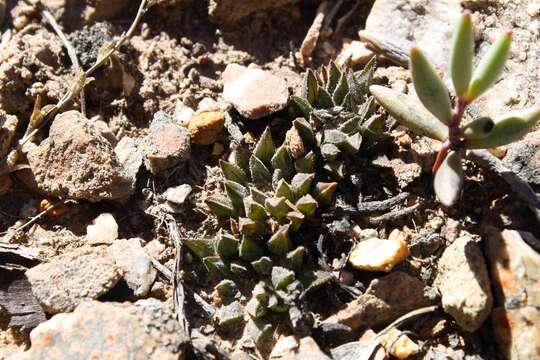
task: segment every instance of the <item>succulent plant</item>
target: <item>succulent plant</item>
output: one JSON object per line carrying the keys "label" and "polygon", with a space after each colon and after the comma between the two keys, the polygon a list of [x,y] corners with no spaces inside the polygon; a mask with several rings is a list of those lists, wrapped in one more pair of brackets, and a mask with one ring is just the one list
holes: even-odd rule
{"label": "succulent plant", "polygon": [[370,90],[377,100],[396,120],[417,133],[444,142],[433,167],[435,192],[442,205],[449,206],[455,204],[459,198],[464,177],[462,162],[463,153],[468,149],[485,149],[504,145],[520,139],[531,130],[540,118],[540,108],[531,109],[521,113],[507,115],[498,120],[482,117],[473,120],[467,124],[462,124],[466,107],[491,87],[503,71],[509,52],[513,33],[508,32],[499,37],[481,60],[475,71],[473,71],[474,45],[474,31],[470,12],[465,12],[459,22],[455,32],[450,60],[451,75],[456,95],[453,108],[448,89],[428,61],[420,49],[413,46],[410,51],[410,65],[414,86],[421,105],[415,98],[385,87],[372,85]]}
{"label": "succulent plant", "polygon": [[363,142],[369,143],[382,127],[382,118],[377,117],[371,118],[374,108],[374,97],[368,97],[368,88],[371,83],[376,62],[372,60],[363,70],[355,73],[350,68],[340,69],[333,61],[318,73],[310,69],[306,73],[303,84],[301,96],[292,96],[292,100],[299,110],[304,119],[295,119],[295,127],[288,132],[288,137],[295,137],[289,132],[301,131],[303,126],[310,125],[318,135],[315,140],[324,161],[323,168],[338,179],[343,178],[345,169],[343,161],[344,156],[357,154]]}

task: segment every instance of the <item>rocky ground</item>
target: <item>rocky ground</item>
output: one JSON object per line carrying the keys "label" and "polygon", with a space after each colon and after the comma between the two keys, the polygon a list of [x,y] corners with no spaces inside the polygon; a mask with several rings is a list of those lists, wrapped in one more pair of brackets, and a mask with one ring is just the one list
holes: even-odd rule
{"label": "rocky ground", "polygon": [[[0,0],[2,35],[0,43],[0,359],[386,359],[540,359],[540,213],[537,199],[527,204],[511,176],[540,193],[540,130],[505,148],[490,149],[502,171],[467,160],[465,187],[459,204],[447,210],[438,203],[433,192],[431,168],[440,144],[405,130],[362,90],[370,81],[407,93],[414,92],[407,67],[407,49],[413,41],[423,48],[448,82],[447,60],[453,22],[465,8],[473,11],[477,53],[482,54],[500,31],[512,28],[515,42],[503,77],[466,115],[471,118],[530,107],[540,102],[540,5],[539,1],[423,0],[328,1],[310,0],[153,0],[135,28],[116,51],[84,81],[81,71],[90,69],[132,25],[138,11],[139,1]],[[302,92],[306,69],[314,69],[331,84],[333,71],[321,69],[332,60],[343,70],[347,65],[359,85],[358,107],[352,112],[363,117],[361,129],[347,133],[347,140],[328,140],[351,125],[338,101],[346,76],[336,79],[329,104],[304,121],[295,96],[313,96]],[[276,178],[271,187],[260,185],[250,191],[225,181],[276,177],[267,168],[291,172],[290,188]],[[232,201],[253,201],[245,217],[233,216],[237,204],[218,202],[222,217],[216,216],[214,195],[223,192],[224,185]],[[264,221],[256,222],[257,197],[262,196]],[[292,191],[295,204],[283,205],[277,197]],[[311,146],[305,140],[306,122],[314,132]],[[241,167],[243,151],[255,155]],[[269,254],[260,240],[268,234]]]}

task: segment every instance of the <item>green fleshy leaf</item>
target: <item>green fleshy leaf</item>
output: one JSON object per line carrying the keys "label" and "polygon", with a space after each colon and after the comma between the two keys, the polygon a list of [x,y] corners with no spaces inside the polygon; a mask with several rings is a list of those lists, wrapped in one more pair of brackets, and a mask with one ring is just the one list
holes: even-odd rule
{"label": "green fleshy leaf", "polygon": [[305,119],[309,119],[312,111],[313,111],[313,108],[309,102],[305,99],[301,97],[294,95],[290,97],[291,102],[296,106],[302,115]]}
{"label": "green fleshy leaf", "polygon": [[337,182],[326,183],[328,182],[318,182],[314,188],[313,194],[315,198],[320,204],[325,205],[330,205],[332,202],[334,193],[337,187]]}
{"label": "green fleshy leaf", "polygon": [[303,157],[295,161],[295,168],[297,172],[302,173],[312,173],[314,172],[315,164],[315,154],[311,151]]}
{"label": "green fleshy leaf", "polygon": [[243,199],[248,196],[248,192],[247,188],[240,184],[229,180],[224,180],[224,186],[227,194],[232,203],[233,207],[236,209],[243,209]]}
{"label": "green fleshy leaf", "polygon": [[295,277],[294,272],[288,269],[281,267],[275,266],[272,270],[271,275],[271,279],[274,289],[278,290],[282,290],[286,289],[289,284],[293,282]]}
{"label": "green fleshy leaf", "polygon": [[319,87],[318,92],[316,105],[315,107],[319,109],[325,109],[332,108],[334,105],[332,98],[332,97],[328,91],[321,87]]}
{"label": "green fleshy leaf", "polygon": [[359,114],[354,116],[348,120],[339,127],[339,130],[347,134],[351,134],[360,130],[361,128],[361,124],[363,124],[373,112],[375,103],[375,99],[372,95],[365,103],[363,103],[359,111]]}
{"label": "green fleshy leaf", "polygon": [[236,216],[236,211],[231,201],[228,197],[222,196],[211,196],[205,200],[206,205],[208,206],[213,214],[221,218],[227,218]]}
{"label": "green fleshy leaf", "polygon": [[470,13],[466,12],[461,18],[456,29],[453,40],[453,45],[450,58],[450,65],[452,78],[455,90],[458,97],[462,97],[467,91],[472,77],[474,53],[474,31]]}
{"label": "green fleshy leaf", "polygon": [[324,159],[328,161],[332,161],[337,159],[341,153],[340,149],[335,145],[333,144],[323,144],[320,149],[322,155]]}
{"label": "green fleshy leaf", "polygon": [[283,313],[288,311],[289,307],[288,305],[279,300],[275,294],[271,294],[269,298],[268,307],[271,311],[278,313]]}
{"label": "green fleshy leaf", "polygon": [[236,182],[240,184],[245,184],[247,181],[247,176],[244,170],[237,166],[237,165],[227,162],[223,160],[220,160],[219,163],[222,170],[226,179],[229,180]]}
{"label": "green fleshy leaf", "polygon": [[291,209],[287,203],[287,199],[284,197],[268,197],[265,202],[265,207],[268,212],[276,219],[280,219],[286,216],[286,215]]}
{"label": "green fleshy leaf", "polygon": [[286,256],[287,262],[291,268],[295,271],[300,271],[302,267],[303,263],[303,259],[305,252],[305,248],[302,246],[300,246],[295,249],[289,252]]}
{"label": "green fleshy leaf", "polygon": [[474,120],[468,124],[464,127],[462,132],[465,139],[478,139],[487,137],[491,132],[495,125],[494,121],[490,118],[486,117],[482,117]]}
{"label": "green fleshy leaf", "polygon": [[308,69],[306,73],[304,78],[304,82],[302,90],[302,97],[308,101],[312,105],[316,104],[315,103],[318,91],[318,82],[315,74],[312,69]]}
{"label": "green fleshy leaf", "polygon": [[251,272],[248,268],[247,266],[240,262],[231,262],[230,265],[230,272],[236,276],[241,277],[248,278],[251,276]]}
{"label": "green fleshy leaf", "polygon": [[259,203],[254,201],[252,194],[244,199],[244,207],[246,215],[247,216],[252,219],[256,221],[265,221],[268,216],[265,209],[263,205]]}
{"label": "green fleshy leaf", "polygon": [[407,127],[419,135],[427,136],[437,140],[444,141],[448,136],[448,127],[429,112],[413,97],[401,93],[387,87],[372,85],[370,90],[377,100],[398,122]]}
{"label": "green fleshy leaf", "polygon": [[264,223],[256,221],[252,219],[248,218],[240,217],[238,221],[239,230],[242,235],[248,236],[252,236],[261,233],[264,228]]}
{"label": "green fleshy leaf", "polygon": [[263,317],[266,313],[267,310],[265,306],[259,302],[256,298],[251,298],[246,305],[246,312],[253,318],[259,318]]}
{"label": "green fleshy leaf", "polygon": [[287,224],[282,226],[272,235],[267,244],[268,248],[273,254],[280,255],[284,255],[292,249],[292,243],[289,237],[289,231],[290,225]]}
{"label": "green fleshy leaf", "polygon": [[289,219],[290,230],[294,232],[298,231],[298,230],[304,221],[305,217],[304,214],[298,211],[292,211],[287,214],[287,218]]}
{"label": "green fleshy leaf", "polygon": [[343,150],[349,154],[349,155],[353,155],[357,153],[360,149],[362,142],[362,137],[360,133],[357,133],[353,135],[350,135],[347,139],[346,143],[342,145]]}
{"label": "green fleshy leaf", "polygon": [[342,74],[340,70],[337,66],[332,60],[328,66],[328,80],[327,84],[326,91],[330,94],[334,93],[342,76]]}
{"label": "green fleshy leaf", "polygon": [[349,81],[349,85],[352,90],[353,97],[359,105],[363,102],[363,98],[368,94],[368,90],[371,85],[376,66],[376,57],[372,57],[372,58],[361,71],[354,73],[355,82],[354,80],[354,86],[351,85],[352,81]]}
{"label": "green fleshy leaf", "polygon": [[215,251],[214,247],[215,239],[187,239],[183,241],[184,245],[200,259],[210,256],[215,255]]}
{"label": "green fleshy leaf", "polygon": [[272,157],[276,150],[269,127],[267,127],[264,131],[254,149],[253,154],[266,165],[269,165]]}
{"label": "green fleshy leaf", "polygon": [[293,191],[290,185],[283,179],[279,181],[276,189],[275,192],[276,197],[283,197],[290,201],[295,201],[295,196]]}
{"label": "green fleshy leaf", "polygon": [[222,258],[230,258],[238,255],[239,241],[233,235],[221,230],[219,234],[218,233],[218,238],[215,245],[217,254]]}
{"label": "green fleshy leaf", "polygon": [[210,256],[203,259],[203,263],[209,272],[219,276],[222,277],[226,277],[229,275],[229,271],[226,264],[218,257],[216,256]]}
{"label": "green fleshy leaf", "polygon": [[[234,149],[229,158],[229,162],[234,165],[240,168],[244,173],[246,172],[242,169],[248,169],[249,167],[249,159],[251,155],[251,152],[247,149],[243,147],[239,147],[235,149]],[[234,179],[229,179],[232,180]]]}
{"label": "green fleshy leaf", "polygon": [[258,274],[263,275],[269,275],[273,266],[273,264],[272,260],[268,257],[262,257],[259,259],[251,262],[251,264],[254,269]]}
{"label": "green fleshy leaf", "polygon": [[488,136],[476,139],[467,139],[465,145],[466,149],[483,149],[492,148],[505,145],[520,139],[533,129],[536,124],[540,119],[540,108],[536,108],[528,110],[522,114],[511,115],[501,120],[496,121],[494,126]]}
{"label": "green fleshy leaf", "polygon": [[257,184],[270,184],[272,180],[272,175],[268,169],[265,165],[260,159],[253,155],[250,158],[249,165],[252,181]]}
{"label": "green fleshy leaf", "polygon": [[458,152],[451,151],[446,157],[437,171],[434,180],[434,190],[441,204],[447,207],[454,205],[459,198],[464,179],[464,175],[461,162],[461,157]]}
{"label": "green fleshy leaf", "polygon": [[294,176],[291,182],[291,187],[294,193],[296,198],[300,198],[310,192],[311,185],[315,176],[314,174],[299,173]]}
{"label": "green fleshy leaf", "polygon": [[426,108],[442,122],[448,124],[452,117],[452,109],[448,90],[420,49],[413,47],[410,52],[412,77],[415,89],[418,97]]}
{"label": "green fleshy leaf", "polygon": [[248,237],[244,236],[240,242],[239,251],[239,257],[243,260],[247,261],[252,262],[260,258],[263,254],[262,250],[253,240]]}
{"label": "green fleshy leaf", "polygon": [[308,217],[309,217],[313,216],[318,206],[318,202],[309,194],[307,194],[299,199],[296,203],[295,205],[300,212],[301,212]]}
{"label": "green fleshy leaf", "polygon": [[335,90],[332,95],[332,99],[334,104],[338,106],[342,105],[349,91],[346,74],[342,74],[342,75]]}
{"label": "green fleshy leaf", "polygon": [[264,204],[266,199],[268,196],[263,192],[254,187],[250,187],[250,195],[253,199],[256,202],[260,204]]}
{"label": "green fleshy leaf", "polygon": [[469,103],[478,97],[494,84],[501,74],[504,69],[505,64],[509,54],[512,40],[512,34],[509,32],[499,37],[481,60],[474,73],[466,94],[464,99]]}
{"label": "green fleshy leaf", "polygon": [[283,175],[286,179],[290,179],[294,173],[294,168],[292,160],[285,146],[280,146],[277,150],[273,156],[271,160],[272,167],[275,169],[279,169],[282,171]]}
{"label": "green fleshy leaf", "polygon": [[[259,281],[255,286],[253,289],[252,294],[253,298],[257,299],[260,303],[266,306],[268,305],[269,295],[266,284],[265,285],[264,281]],[[267,258],[264,257],[259,260],[265,259],[270,260],[270,264],[271,263],[271,259]],[[271,265],[267,273],[268,275],[271,271]]]}
{"label": "green fleshy leaf", "polygon": [[315,135],[313,129],[308,120],[300,118],[298,118],[293,121],[293,125],[297,131],[305,146],[311,146],[315,145]]}
{"label": "green fleshy leaf", "polygon": [[281,169],[275,169],[272,175],[272,185],[273,189],[276,189],[280,180],[282,180],[284,177],[283,173]]}

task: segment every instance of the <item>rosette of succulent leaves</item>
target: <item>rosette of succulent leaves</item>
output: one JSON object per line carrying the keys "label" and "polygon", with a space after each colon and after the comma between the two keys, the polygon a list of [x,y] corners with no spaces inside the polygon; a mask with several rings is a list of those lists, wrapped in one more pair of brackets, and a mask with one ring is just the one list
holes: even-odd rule
{"label": "rosette of succulent leaves", "polygon": [[[295,119],[280,146],[274,140],[268,127],[252,150],[240,147],[233,151],[228,161],[220,160],[220,166],[224,176],[223,193],[207,198],[206,203],[212,214],[218,217],[221,228],[216,238],[209,240],[187,240],[185,245],[201,259],[208,271],[225,279],[215,288],[223,298],[235,293],[240,286],[251,281],[251,298],[244,308],[249,315],[248,328],[257,328],[261,334],[270,331],[272,319],[280,313],[288,314],[288,322],[294,333],[309,331],[312,315],[305,311],[300,311],[302,296],[323,283],[315,274],[318,268],[316,244],[320,231],[313,231],[313,227],[320,228],[324,221],[320,215],[333,205],[338,184],[346,172],[342,165],[345,158],[359,153],[363,134],[376,131],[367,120],[373,108],[374,98],[366,98],[374,67],[373,62],[361,72],[341,71],[334,63],[325,68],[320,75],[308,70],[306,74],[302,96],[294,98],[291,110],[304,115]],[[220,309],[219,315],[230,311],[230,307],[241,308],[240,302],[229,299]],[[226,316],[217,323],[239,321],[240,316]]]}
{"label": "rosette of succulent leaves", "polygon": [[479,117],[465,124],[463,120],[466,107],[491,87],[502,73],[510,50],[512,33],[508,32],[498,37],[473,72],[474,44],[474,31],[470,12],[465,12],[456,26],[450,58],[451,77],[456,95],[453,106],[448,90],[420,49],[414,46],[410,49],[410,66],[415,90],[421,104],[415,98],[381,86],[371,85],[370,90],[380,104],[399,122],[418,134],[442,141],[442,145],[433,168],[434,175],[434,190],[440,202],[445,206],[451,206],[459,200],[464,178],[462,159],[467,149],[487,149],[505,145],[521,138],[533,129],[540,117],[540,108],[536,107],[522,112],[506,115],[496,120],[486,117]]}

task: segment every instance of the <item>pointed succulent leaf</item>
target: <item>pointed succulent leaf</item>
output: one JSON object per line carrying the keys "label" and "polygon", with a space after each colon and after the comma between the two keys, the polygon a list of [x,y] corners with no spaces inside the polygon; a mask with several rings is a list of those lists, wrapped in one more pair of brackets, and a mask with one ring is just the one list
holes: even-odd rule
{"label": "pointed succulent leaf", "polygon": [[346,134],[338,130],[332,129],[328,130],[325,130],[323,135],[323,142],[326,143],[334,144],[338,145],[345,142],[347,138]]}
{"label": "pointed succulent leaf", "polygon": [[236,165],[220,159],[220,166],[226,179],[236,182],[240,184],[245,184],[247,181],[247,175],[243,169]]}
{"label": "pointed succulent leaf", "polygon": [[[373,77],[375,71],[376,65],[376,57],[372,57],[372,59],[365,66],[361,71],[354,73],[355,82],[354,89],[355,87],[354,94],[355,98],[362,99],[367,95],[369,87],[371,86]],[[349,85],[352,89],[351,81],[349,81]]]}
{"label": "pointed succulent leaf", "polygon": [[220,297],[229,299],[234,298],[234,297],[238,292],[238,288],[235,283],[231,280],[227,279],[224,279],[217,284],[215,288]]}
{"label": "pointed succulent leaf", "polygon": [[263,275],[269,275],[273,266],[273,262],[272,261],[269,257],[264,257],[264,256],[259,259],[251,262],[251,264],[254,269],[258,274]]}
{"label": "pointed succulent leaf", "polygon": [[305,119],[309,119],[310,115],[313,110],[313,108],[309,102],[308,101],[308,100],[298,96],[293,95],[290,98],[293,104],[295,104],[298,109],[302,115]]}
{"label": "pointed succulent leaf", "polygon": [[322,155],[324,159],[328,161],[332,161],[337,159],[341,153],[340,149],[334,144],[326,143],[328,144],[323,144],[320,149]]}
{"label": "pointed succulent leaf", "polygon": [[493,128],[487,137],[472,139],[467,139],[465,145],[466,149],[483,149],[496,147],[505,145],[520,139],[533,129],[536,124],[540,119],[540,108],[537,108],[528,110],[521,114],[512,114],[503,119],[496,121]]}
{"label": "pointed succulent leaf", "polygon": [[272,175],[272,188],[275,190],[277,188],[279,181],[283,179],[284,177],[283,173],[281,169],[275,169]]}
{"label": "pointed succulent leaf", "polygon": [[370,96],[367,101],[362,104],[359,110],[357,115],[353,116],[352,118],[348,120],[340,126],[339,130],[347,134],[351,134],[359,130],[360,130],[361,126],[369,117],[373,113],[374,109],[375,100],[373,96]]}
{"label": "pointed succulent leaf", "polygon": [[215,256],[211,256],[203,258],[203,263],[209,272],[215,275],[217,275],[221,277],[226,277],[229,275],[229,271],[227,266],[219,257]]}
{"label": "pointed succulent leaf", "polygon": [[461,155],[457,152],[451,151],[446,157],[437,171],[434,178],[434,189],[437,196],[442,205],[449,207],[455,204],[459,198],[464,179],[464,175],[461,160]]}
{"label": "pointed succulent leaf", "polygon": [[339,179],[343,179],[345,174],[343,162],[339,161],[329,161],[324,164],[323,168],[328,172],[335,178]]}
{"label": "pointed succulent leaf", "polygon": [[230,265],[230,271],[233,275],[246,278],[250,277],[250,271],[247,266],[243,263],[239,262],[231,262]]}
{"label": "pointed succulent leaf", "polygon": [[281,179],[278,183],[275,193],[276,197],[283,197],[290,201],[294,201],[295,200],[295,196],[293,191],[290,185],[283,179]]}
{"label": "pointed succulent leaf", "polygon": [[309,217],[313,216],[318,206],[318,203],[310,194],[306,194],[297,201],[295,205],[300,212],[301,212],[308,217]]}
{"label": "pointed succulent leaf", "polygon": [[327,83],[326,91],[330,94],[334,93],[334,92],[337,87],[341,77],[342,77],[342,74],[340,70],[337,66],[332,60],[328,66],[328,73],[329,75]]}
{"label": "pointed succulent leaf", "polygon": [[311,185],[315,176],[314,174],[299,173],[294,176],[291,182],[291,187],[296,197],[299,198],[305,195],[310,192]]}
{"label": "pointed succulent leaf", "polygon": [[269,249],[273,254],[280,255],[285,255],[289,251],[290,251],[292,247],[292,243],[289,237],[289,231],[290,225],[287,224],[282,226],[272,235],[267,244]]}
{"label": "pointed succulent leaf", "polygon": [[266,165],[270,165],[270,161],[276,150],[272,137],[271,132],[268,126],[264,131],[254,149],[253,154]]}
{"label": "pointed succulent leaf", "polygon": [[303,263],[303,259],[305,252],[305,248],[302,246],[300,246],[286,254],[286,257],[288,265],[295,271],[300,271],[302,267]]}
{"label": "pointed succulent leaf", "polygon": [[304,214],[298,211],[292,211],[287,214],[287,219],[289,219],[290,230],[294,232],[298,231],[298,230],[302,224],[305,218]]}
{"label": "pointed succulent leaf", "polygon": [[297,172],[302,173],[310,173],[314,172],[315,166],[315,154],[311,151],[303,157],[295,161],[295,168]]}
{"label": "pointed succulent leaf", "polygon": [[381,136],[384,129],[384,125],[385,121],[384,117],[380,115],[374,115],[367,121],[363,124],[362,129],[362,142],[361,146],[365,149],[371,148]]}
{"label": "pointed succulent leaf", "polygon": [[292,160],[285,146],[280,146],[277,150],[273,156],[271,160],[272,167],[275,169],[279,169],[282,171],[283,175],[286,179],[290,179],[294,173],[294,168]]}
{"label": "pointed succulent leaf", "polygon": [[[265,306],[267,306],[269,297],[269,294],[267,290],[267,287],[263,281],[259,281],[254,287],[252,291],[252,296]],[[270,266],[268,273],[268,275],[271,271],[271,268]],[[269,258],[264,257],[260,259],[268,259],[269,261]]]}
{"label": "pointed succulent leaf", "polygon": [[470,122],[470,123],[463,127],[463,137],[466,139],[475,139],[484,138],[490,134],[493,129],[495,125],[494,121],[490,118],[486,117],[480,117]]}
{"label": "pointed succulent leaf", "polygon": [[315,143],[315,135],[313,129],[308,120],[302,118],[298,118],[293,121],[293,125],[295,129],[296,129],[302,140],[305,146],[313,146]]}
{"label": "pointed succulent leaf", "polygon": [[257,202],[255,202],[251,194],[244,199],[244,207],[246,215],[251,219],[260,222],[265,220],[268,216],[264,207],[264,206]]}
{"label": "pointed succulent leaf", "polygon": [[240,242],[239,251],[239,257],[243,260],[247,261],[252,262],[260,258],[263,254],[262,250],[253,240],[246,236],[244,236]]}
{"label": "pointed succulent leaf", "polygon": [[315,74],[312,69],[308,69],[305,75],[304,80],[302,91],[302,98],[306,99],[313,106],[315,103],[318,91],[318,82]]}
{"label": "pointed succulent leaf", "polygon": [[426,108],[442,122],[448,124],[452,116],[452,109],[450,100],[449,91],[419,48],[412,47],[410,52],[412,76],[415,89],[418,97]]}
{"label": "pointed succulent leaf", "polygon": [[246,305],[246,312],[253,318],[259,318],[263,317],[266,313],[267,310],[265,306],[259,302],[256,298],[251,298]]}
{"label": "pointed succulent leaf", "polygon": [[287,202],[286,197],[268,197],[265,202],[265,207],[268,212],[276,219],[280,219],[286,216],[286,215],[291,209]]}
{"label": "pointed succulent leaf", "polygon": [[248,196],[248,192],[247,188],[240,184],[236,182],[229,180],[224,180],[224,186],[227,194],[232,203],[233,207],[236,209],[243,209],[243,199]]}
{"label": "pointed succulent leaf", "polygon": [[462,97],[467,91],[472,76],[474,52],[474,31],[470,12],[466,12],[462,16],[457,25],[453,40],[453,44],[450,59],[451,74],[455,90],[458,97]]}
{"label": "pointed succulent leaf", "polygon": [[343,150],[350,155],[353,155],[357,153],[360,149],[362,142],[362,137],[360,133],[356,133],[356,134],[348,136],[345,144],[342,145]]}
{"label": "pointed succulent leaf", "polygon": [[258,189],[254,187],[250,187],[250,195],[253,199],[256,202],[260,204],[264,204],[267,197],[268,197],[265,193]]}
{"label": "pointed succulent leaf", "polygon": [[250,158],[249,165],[252,181],[257,184],[270,184],[272,180],[272,175],[268,169],[262,161],[256,156],[252,155]]}
{"label": "pointed succulent leaf", "polygon": [[279,290],[284,290],[289,284],[293,282],[295,277],[294,272],[288,269],[282,267],[274,266],[271,272],[271,279],[274,289]]}
{"label": "pointed succulent leaf", "polygon": [[[278,313],[283,313],[288,311],[289,307],[288,305],[283,303],[275,294],[271,294],[269,298],[268,307],[271,311]],[[284,286],[285,290],[286,286]]]}
{"label": "pointed succulent leaf", "polygon": [[213,239],[187,239],[183,241],[183,242],[191,252],[193,252],[200,260],[206,257],[211,256],[215,254],[214,246],[215,240]]}
{"label": "pointed succulent leaf", "polygon": [[334,103],[331,95],[328,91],[321,87],[319,87],[318,92],[317,99],[315,107],[319,109],[326,109],[334,107]]}
{"label": "pointed succulent leaf", "polygon": [[336,88],[332,94],[333,103],[338,106],[341,106],[344,102],[345,98],[349,91],[346,74],[342,74]]}
{"label": "pointed succulent leaf", "polygon": [[240,217],[238,221],[239,230],[242,235],[248,236],[252,236],[260,233],[264,228],[264,223],[253,220],[249,218]]}
{"label": "pointed succulent leaf", "polygon": [[332,202],[334,193],[337,187],[337,182],[331,182],[329,183],[325,182],[318,182],[315,186],[313,194],[318,203],[325,205],[330,205]]}
{"label": "pointed succulent leaf", "polygon": [[512,32],[508,32],[498,38],[481,60],[474,73],[466,94],[464,97],[467,102],[471,102],[492,86],[499,77],[504,69],[505,64],[509,54],[512,40]]}
{"label": "pointed succulent leaf", "polygon": [[230,258],[238,255],[239,240],[232,235],[224,231],[220,231],[219,235],[218,233],[218,238],[215,245],[217,254],[222,258]]}
{"label": "pointed succulent leaf", "polygon": [[205,200],[206,205],[208,206],[213,214],[219,217],[224,218],[232,217],[236,215],[236,211],[230,199],[224,196],[212,196]]}
{"label": "pointed succulent leaf", "polygon": [[251,155],[251,154],[248,149],[247,149],[243,147],[239,147],[235,149],[234,149],[229,157],[229,163],[233,164],[241,169],[245,172],[243,169],[248,169],[249,165],[249,159]]}
{"label": "pointed succulent leaf", "polygon": [[419,135],[427,136],[437,140],[444,141],[448,136],[448,127],[424,108],[416,99],[411,96],[406,95],[389,88],[381,86],[371,85],[370,90],[377,100],[398,122],[407,127]]}

